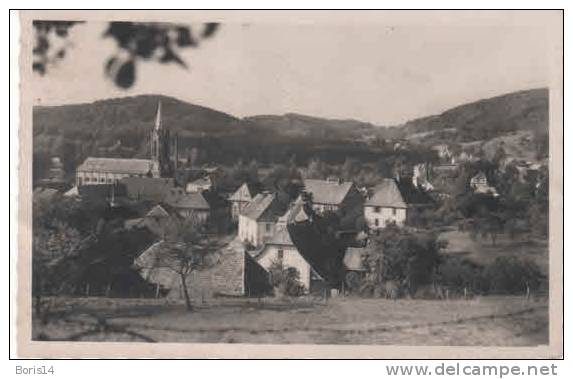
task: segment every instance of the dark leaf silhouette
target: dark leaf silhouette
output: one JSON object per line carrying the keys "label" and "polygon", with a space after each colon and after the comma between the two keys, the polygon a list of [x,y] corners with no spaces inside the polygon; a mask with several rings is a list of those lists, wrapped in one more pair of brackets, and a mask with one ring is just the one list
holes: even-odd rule
{"label": "dark leaf silhouette", "polygon": [[133,60],[129,60],[122,65],[119,69],[115,78],[115,83],[120,87],[125,89],[130,88],[133,84],[135,80],[135,64]]}
{"label": "dark leaf silhouette", "polygon": [[167,63],[174,62],[186,68],[187,66],[185,62],[169,47],[166,47],[163,55],[160,60],[161,63]]}
{"label": "dark leaf silhouette", "polygon": [[43,63],[39,63],[35,62],[34,64],[33,62],[33,69],[34,71],[39,73],[40,75],[44,75],[45,73],[45,66]]}
{"label": "dark leaf silhouette", "polygon": [[[215,23],[208,23],[204,24],[199,38],[193,36],[190,26],[164,23],[109,22],[103,34],[103,38],[111,38],[117,42],[118,52],[105,61],[104,72],[110,78],[121,88],[129,88],[136,82],[135,65],[138,59],[157,62],[162,64],[175,63],[182,67],[187,68],[186,62],[181,58],[180,49],[199,46],[200,39],[211,37],[218,30],[219,24]],[[49,35],[55,35],[61,38],[69,38],[69,29],[78,22],[74,21],[51,21],[37,20],[33,22],[36,32],[36,42],[33,53],[37,58],[34,62],[32,69],[42,75],[45,74],[50,64],[57,60],[65,58],[66,54],[65,48],[56,51],[49,54],[51,45]],[[122,63],[119,58],[126,56],[128,61]]]}
{"label": "dark leaf silhouette", "polygon": [[177,45],[180,47],[195,46],[198,44],[197,43],[193,38],[191,31],[189,28],[182,27],[178,27],[177,30]]}
{"label": "dark leaf silhouette", "polygon": [[118,58],[116,57],[112,57],[108,59],[108,60],[105,67],[105,72],[110,76],[113,70],[117,65],[118,61]]}
{"label": "dark leaf silhouette", "polygon": [[206,23],[205,25],[205,29],[203,30],[202,37],[204,38],[208,38],[215,34],[219,26],[219,24],[217,23]]}

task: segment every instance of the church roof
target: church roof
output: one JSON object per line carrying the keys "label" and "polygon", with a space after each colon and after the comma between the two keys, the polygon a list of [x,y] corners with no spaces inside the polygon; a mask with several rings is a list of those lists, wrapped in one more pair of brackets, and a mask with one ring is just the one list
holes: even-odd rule
{"label": "church roof", "polygon": [[146,175],[148,172],[157,170],[157,162],[147,159],[135,159],[113,158],[89,157],[77,168],[77,171],[90,171],[99,172]]}
{"label": "church roof", "polygon": [[382,182],[374,188],[374,192],[372,196],[365,202],[365,206],[385,207],[400,208],[406,208],[407,206],[395,180],[393,179],[385,178]]}
{"label": "church roof", "polygon": [[353,182],[344,182],[325,180],[307,179],[303,181],[306,192],[312,193],[312,203],[334,205],[339,205],[343,202],[353,186]]}

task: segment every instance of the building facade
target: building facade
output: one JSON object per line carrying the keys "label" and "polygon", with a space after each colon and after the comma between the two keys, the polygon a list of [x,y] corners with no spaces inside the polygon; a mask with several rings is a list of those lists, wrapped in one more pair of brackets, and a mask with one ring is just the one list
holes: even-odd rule
{"label": "building facade", "polygon": [[[300,280],[303,285],[306,292],[311,292],[314,283],[324,281],[316,272],[309,263],[300,253],[292,241],[286,225],[291,222],[304,222],[305,219],[300,216],[304,212],[299,204],[295,204],[284,216],[280,217],[277,223],[275,232],[271,239],[255,254],[255,258],[259,265],[269,271],[272,265],[279,263],[283,268],[291,267],[296,269],[300,275]],[[303,221],[296,221],[298,219]]]}
{"label": "building facade", "polygon": [[133,159],[88,157],[76,170],[76,186],[92,185],[114,184],[127,177],[152,177],[157,178],[160,174],[159,167],[156,161],[145,159]]}
{"label": "building facade", "polygon": [[255,196],[251,203],[248,204],[239,216],[238,235],[240,240],[255,246],[260,246],[272,238],[275,232],[276,223],[278,219],[286,210],[284,206],[280,203],[275,194],[266,193],[262,193]]}
{"label": "building facade", "polygon": [[231,205],[231,216],[234,222],[238,221],[240,214],[254,198],[260,191],[260,187],[256,185],[244,182],[229,198]]}
{"label": "building facade", "polygon": [[379,185],[375,187],[372,196],[365,201],[364,208],[364,216],[366,223],[371,230],[375,230],[383,228],[392,223],[402,227],[405,223],[407,218],[407,205],[394,179],[384,179]]}

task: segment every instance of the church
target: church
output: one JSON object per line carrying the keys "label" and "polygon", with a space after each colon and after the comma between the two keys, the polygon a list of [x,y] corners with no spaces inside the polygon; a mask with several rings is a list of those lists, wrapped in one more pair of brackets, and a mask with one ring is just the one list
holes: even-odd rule
{"label": "church", "polygon": [[163,127],[161,115],[161,103],[159,101],[154,128],[151,130],[149,139],[150,159],[132,159],[118,158],[88,157],[76,170],[76,186],[88,185],[111,184],[116,183],[123,178],[128,177],[150,177],[154,178],[163,177],[172,177],[174,172],[177,168],[178,156],[178,139],[176,134],[172,139],[169,129]]}

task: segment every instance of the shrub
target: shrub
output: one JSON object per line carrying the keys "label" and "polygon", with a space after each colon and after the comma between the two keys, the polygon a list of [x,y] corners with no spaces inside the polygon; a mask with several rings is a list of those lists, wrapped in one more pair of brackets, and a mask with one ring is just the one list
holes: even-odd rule
{"label": "shrub", "polygon": [[489,282],[490,292],[499,293],[524,293],[528,289],[535,290],[540,286],[542,277],[539,267],[533,262],[527,259],[521,259],[514,257],[498,257],[484,269],[484,279]]}
{"label": "shrub", "polygon": [[489,286],[483,275],[484,267],[467,259],[459,257],[445,257],[439,266],[437,274],[437,281],[442,285],[444,285],[453,290],[460,292],[464,291],[464,288],[476,293],[483,293],[487,291]]}
{"label": "shrub", "polygon": [[304,287],[300,280],[300,273],[295,267],[286,267],[280,262],[273,262],[269,270],[270,273],[271,285],[278,290],[280,294],[287,296],[296,297],[301,296],[305,293]]}

